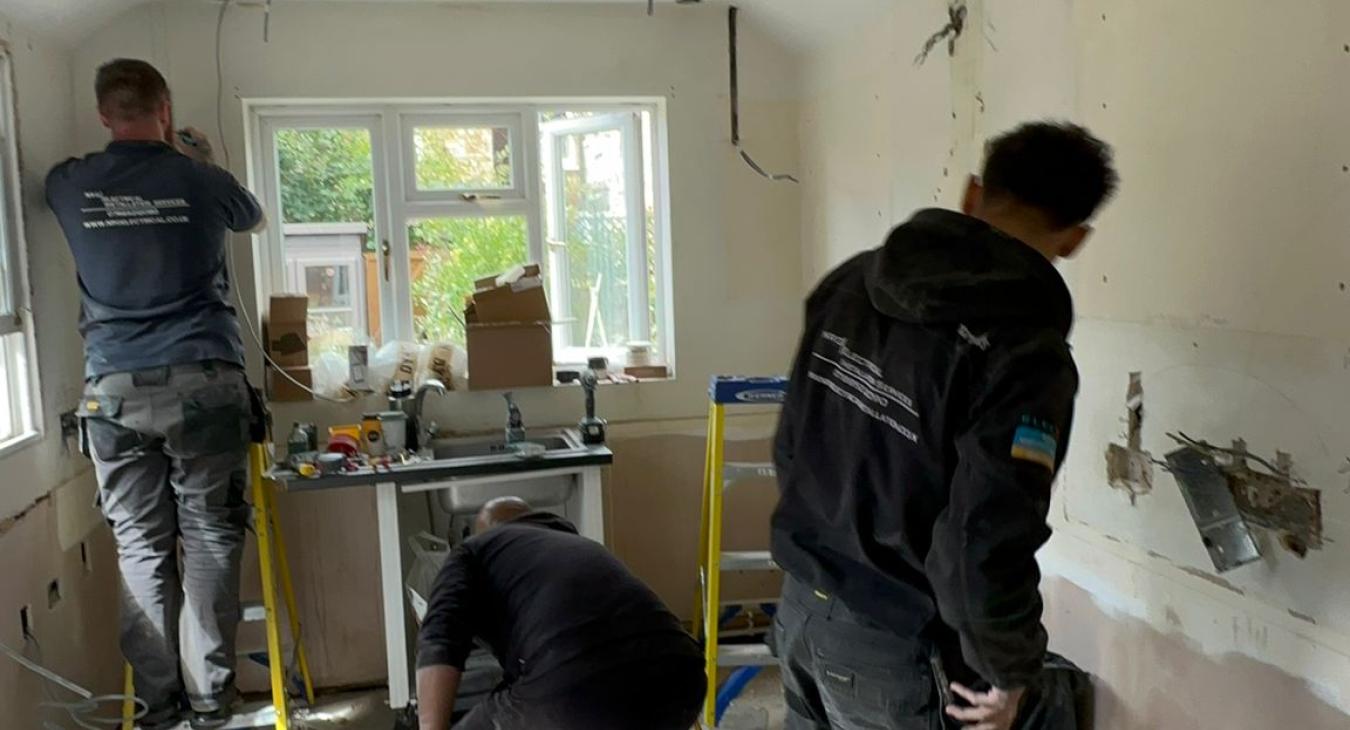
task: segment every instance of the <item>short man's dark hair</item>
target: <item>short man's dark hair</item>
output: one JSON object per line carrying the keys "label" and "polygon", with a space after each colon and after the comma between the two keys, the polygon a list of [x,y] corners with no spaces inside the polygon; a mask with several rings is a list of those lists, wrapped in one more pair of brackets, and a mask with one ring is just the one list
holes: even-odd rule
{"label": "short man's dark hair", "polygon": [[1086,222],[1114,192],[1118,183],[1118,176],[1113,167],[1111,148],[1081,126],[1065,122],[1037,122],[1025,124],[992,140],[987,145],[982,181],[986,197],[992,201],[1009,199],[1043,213],[1057,230]]}
{"label": "short man's dark hair", "polygon": [[103,116],[120,121],[131,121],[155,114],[170,97],[167,83],[159,71],[147,62],[134,59],[116,59],[103,65],[98,69],[95,85],[99,111]]}

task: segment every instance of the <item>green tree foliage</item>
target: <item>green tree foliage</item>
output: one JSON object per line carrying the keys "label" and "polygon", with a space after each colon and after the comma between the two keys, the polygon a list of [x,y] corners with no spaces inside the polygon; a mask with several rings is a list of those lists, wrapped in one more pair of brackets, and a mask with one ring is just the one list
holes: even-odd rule
{"label": "green tree foliage", "polygon": [[[438,219],[415,222],[409,230],[415,276],[412,291],[417,336],[435,340],[465,341],[462,314],[464,298],[472,292],[474,279],[500,272],[528,260],[527,228],[523,217]],[[284,220],[288,223],[364,222],[370,231],[368,249],[374,250],[373,174],[370,134],[362,129],[288,129],[279,131],[276,138]],[[510,149],[504,132],[495,130],[436,128],[417,133],[418,183],[429,189],[462,187],[503,188],[511,184]]]}
{"label": "green tree foliage", "polygon": [[276,142],[281,188],[283,219],[285,223],[344,223],[365,222],[373,237],[374,223],[372,153],[369,132],[359,129],[283,129],[276,134]]}
{"label": "green tree foliage", "polygon": [[[464,343],[463,304],[477,278],[498,273],[529,260],[527,223],[522,216],[421,220],[409,225],[415,332],[423,339]],[[364,223],[369,231],[367,250],[375,250],[371,135],[364,129],[282,129],[276,136],[284,222],[291,223]],[[565,221],[573,326],[572,345],[585,345],[591,286],[600,281],[598,308],[605,324],[607,343],[595,332],[590,345],[617,345],[627,341],[627,229],[624,217],[610,215],[608,187],[588,181],[585,169],[564,173]],[[427,190],[508,188],[513,184],[509,132],[496,128],[419,128],[414,137],[418,187]],[[655,240],[652,211],[648,210],[649,303],[656,340]]]}
{"label": "green tree foliage", "polygon": [[466,296],[473,291],[473,283],[478,278],[501,272],[528,260],[527,223],[523,217],[487,217],[481,218],[433,219],[416,222],[409,227],[409,236],[413,254],[414,278],[412,282],[412,295],[416,330],[419,337],[431,341],[465,342],[465,332],[461,314]]}

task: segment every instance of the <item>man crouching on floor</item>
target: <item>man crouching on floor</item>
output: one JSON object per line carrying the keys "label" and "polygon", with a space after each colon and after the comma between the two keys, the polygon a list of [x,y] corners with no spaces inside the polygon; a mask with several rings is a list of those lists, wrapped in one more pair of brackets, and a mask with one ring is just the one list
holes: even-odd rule
{"label": "man crouching on floor", "polygon": [[688,730],[695,722],[707,688],[700,649],[661,600],[600,544],[580,536],[573,525],[556,515],[531,509],[522,499],[506,497],[489,502],[478,515],[475,535],[451,553],[436,582],[419,638],[417,682],[420,730],[447,730],[465,664],[477,636],[489,646],[504,670],[504,683],[454,727],[458,730]]}

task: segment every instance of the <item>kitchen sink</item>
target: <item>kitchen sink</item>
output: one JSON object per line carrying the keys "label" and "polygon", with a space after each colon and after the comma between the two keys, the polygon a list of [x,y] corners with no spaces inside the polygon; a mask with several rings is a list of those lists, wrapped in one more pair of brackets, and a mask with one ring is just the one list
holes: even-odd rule
{"label": "kitchen sink", "polygon": [[[503,438],[486,438],[444,439],[431,442],[433,457],[437,460],[452,460],[500,456],[510,458],[520,458],[520,449],[515,445],[508,445]],[[565,432],[558,432],[554,434],[533,436],[528,434],[524,444],[542,446],[545,453],[553,451],[564,451],[580,448],[579,444],[573,443]]]}
{"label": "kitchen sink", "polygon": [[[431,449],[435,464],[449,468],[453,472],[464,471],[466,476],[418,486],[418,490],[435,490],[442,509],[450,514],[474,514],[495,497],[517,496],[537,508],[556,507],[564,504],[572,497],[577,485],[572,475],[540,474],[533,473],[568,466],[572,460],[592,457],[591,449],[581,444],[578,434],[567,431],[541,432],[527,432],[525,442],[508,445],[503,437],[497,436],[433,440]],[[493,478],[483,478],[474,474],[478,469],[493,465],[510,468],[508,472]]]}

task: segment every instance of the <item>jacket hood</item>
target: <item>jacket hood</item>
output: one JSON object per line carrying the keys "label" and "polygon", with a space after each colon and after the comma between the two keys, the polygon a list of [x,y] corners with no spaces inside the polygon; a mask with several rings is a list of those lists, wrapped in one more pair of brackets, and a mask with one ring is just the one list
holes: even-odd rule
{"label": "jacket hood", "polygon": [[982,221],[952,211],[933,209],[918,212],[912,219],[892,230],[885,244],[874,252],[865,274],[866,289],[872,305],[883,314],[899,320],[919,324],[1005,321],[1052,327],[1067,337],[1073,318],[1072,302],[1067,286],[1054,266],[1030,246],[997,230]]}

